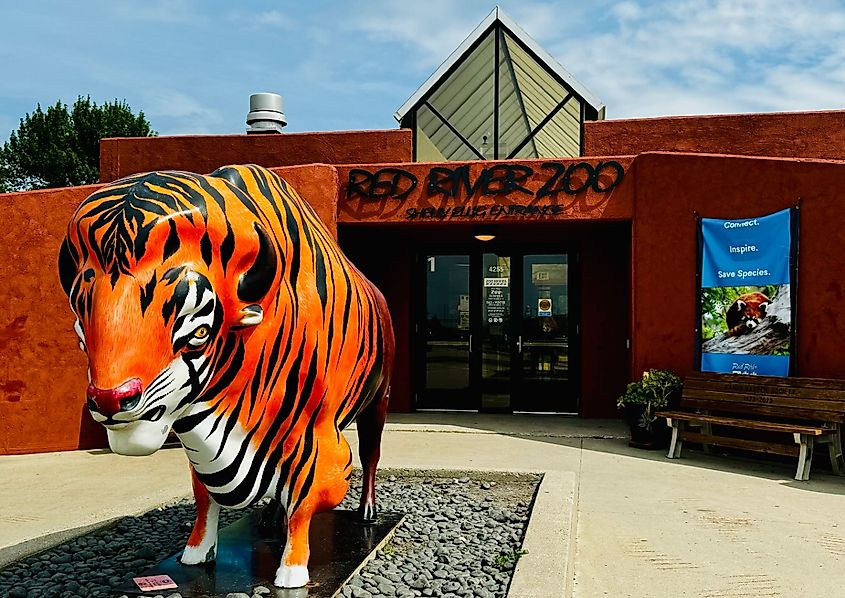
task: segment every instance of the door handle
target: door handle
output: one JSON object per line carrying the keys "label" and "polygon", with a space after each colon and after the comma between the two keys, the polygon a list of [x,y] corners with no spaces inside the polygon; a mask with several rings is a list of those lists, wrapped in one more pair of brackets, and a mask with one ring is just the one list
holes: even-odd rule
{"label": "door handle", "polygon": [[469,334],[468,343],[468,352],[471,353],[472,353],[472,343],[473,335],[471,334]]}
{"label": "door handle", "polygon": [[517,348],[519,353],[522,353],[522,337],[520,334],[518,337],[517,344]]}

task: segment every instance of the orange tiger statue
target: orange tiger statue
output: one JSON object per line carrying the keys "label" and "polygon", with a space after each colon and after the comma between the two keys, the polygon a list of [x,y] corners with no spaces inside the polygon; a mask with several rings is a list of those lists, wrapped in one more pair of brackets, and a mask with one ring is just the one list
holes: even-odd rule
{"label": "orange tiger statue", "polygon": [[110,448],[123,455],[147,455],[159,450],[172,428],[185,448],[191,467],[198,516],[180,561],[188,565],[215,560],[219,508],[245,508],[268,496],[282,506],[287,522],[287,541],[274,583],[280,587],[299,587],[308,583],[309,527],[313,514],[336,507],[347,493],[352,467],[351,449],[340,430],[356,420],[364,477],[359,513],[367,521],[376,517],[375,476],[393,369],[394,339],[390,316],[382,294],[350,263],[312,208],[277,175],[259,166],[226,166],[207,176],[183,172],[158,172],[136,175],[111,183],[86,199],[73,216],[59,254],[60,279],[76,318],[74,327],[89,363],[88,407],[94,419],[106,427]]}

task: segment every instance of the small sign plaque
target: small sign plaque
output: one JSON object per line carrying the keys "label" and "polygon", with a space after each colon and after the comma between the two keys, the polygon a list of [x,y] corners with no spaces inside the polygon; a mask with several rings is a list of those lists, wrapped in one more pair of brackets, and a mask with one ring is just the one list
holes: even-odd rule
{"label": "small sign plaque", "polygon": [[489,288],[490,287],[509,287],[509,279],[505,277],[484,277],[484,286]]}
{"label": "small sign plaque", "polygon": [[538,301],[538,316],[543,317],[552,316],[552,300],[548,298],[540,298]]}
{"label": "small sign plaque", "polygon": [[168,589],[174,589],[178,587],[177,585],[171,577],[167,575],[158,575],[152,576],[137,577],[133,578],[134,583],[142,590],[147,591],[154,591]]}

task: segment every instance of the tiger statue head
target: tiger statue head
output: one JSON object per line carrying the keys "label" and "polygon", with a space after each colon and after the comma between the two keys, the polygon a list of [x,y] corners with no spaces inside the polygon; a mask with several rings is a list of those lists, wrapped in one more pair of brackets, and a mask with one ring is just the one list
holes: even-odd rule
{"label": "tiger statue head", "polygon": [[[208,176],[179,172],[156,172],[131,176],[107,185],[83,201],[73,216],[58,256],[60,280],[76,319],[73,326],[89,362],[87,404],[93,419],[106,427],[110,446],[117,454],[151,455],[163,445],[175,421],[211,386],[224,386],[227,380],[218,380],[221,359],[231,360],[236,338],[254,334],[273,309],[273,289],[280,284],[280,250],[270,223],[254,205],[236,167],[225,167]],[[230,366],[223,376],[236,374]]]}

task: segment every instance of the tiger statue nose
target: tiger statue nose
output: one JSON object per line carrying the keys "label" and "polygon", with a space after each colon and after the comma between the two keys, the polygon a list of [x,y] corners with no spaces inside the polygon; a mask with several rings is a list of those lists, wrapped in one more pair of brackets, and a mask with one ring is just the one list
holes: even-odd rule
{"label": "tiger statue nose", "polygon": [[138,405],[143,390],[141,380],[137,378],[133,378],[112,389],[99,389],[92,382],[87,389],[87,403],[90,410],[109,418],[122,411],[129,411]]}

